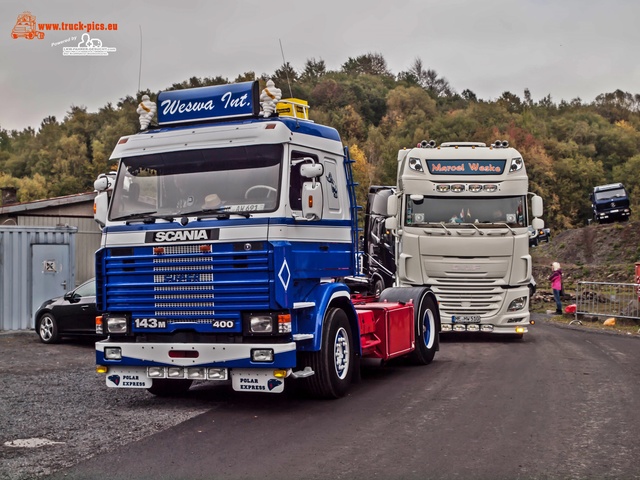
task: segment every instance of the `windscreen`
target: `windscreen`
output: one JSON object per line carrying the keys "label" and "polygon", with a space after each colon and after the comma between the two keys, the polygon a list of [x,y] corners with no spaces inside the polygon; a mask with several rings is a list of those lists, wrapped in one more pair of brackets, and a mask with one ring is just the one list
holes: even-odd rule
{"label": "windscreen", "polygon": [[613,189],[604,191],[596,192],[595,195],[596,200],[599,201],[610,200],[610,199],[626,197],[626,191],[622,188]]}
{"label": "windscreen", "polygon": [[163,153],[123,158],[120,164],[110,212],[110,221],[143,215],[165,217],[213,212],[246,214],[272,211],[277,208],[283,151],[282,145],[262,145],[258,146],[195,150]]}
{"label": "windscreen", "polygon": [[407,196],[405,218],[405,225],[410,226],[418,226],[432,224],[449,224],[453,226],[457,224],[481,224],[485,226],[500,226],[521,227],[526,225],[525,196],[480,198],[476,197],[436,197],[424,196],[418,199],[416,195]]}

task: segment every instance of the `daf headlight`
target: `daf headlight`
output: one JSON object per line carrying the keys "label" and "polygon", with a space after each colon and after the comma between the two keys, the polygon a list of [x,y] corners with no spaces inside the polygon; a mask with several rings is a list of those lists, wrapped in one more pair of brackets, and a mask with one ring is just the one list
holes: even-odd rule
{"label": "daf headlight", "polygon": [[521,310],[526,307],[527,300],[527,296],[522,296],[524,297],[519,297],[513,300],[510,304],[508,308],[508,312],[513,312]]}
{"label": "daf headlight", "polygon": [[521,170],[524,164],[523,161],[521,157],[511,158],[510,172],[516,171]]}

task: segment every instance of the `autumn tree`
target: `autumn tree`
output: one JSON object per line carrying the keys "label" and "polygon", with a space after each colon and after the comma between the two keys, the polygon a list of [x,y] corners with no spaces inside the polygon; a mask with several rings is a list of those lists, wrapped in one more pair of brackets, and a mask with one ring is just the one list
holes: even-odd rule
{"label": "autumn tree", "polygon": [[349,75],[359,75],[364,74],[389,77],[393,79],[393,75],[388,68],[387,63],[383,56],[378,53],[366,53],[355,58],[349,57],[347,61],[342,66],[342,72],[343,72]]}

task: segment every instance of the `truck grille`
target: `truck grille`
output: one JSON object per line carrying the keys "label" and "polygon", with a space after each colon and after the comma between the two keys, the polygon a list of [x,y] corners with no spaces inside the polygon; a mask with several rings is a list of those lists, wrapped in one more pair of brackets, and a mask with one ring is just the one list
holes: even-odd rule
{"label": "truck grille", "polygon": [[214,320],[240,320],[240,310],[269,310],[269,295],[270,267],[273,263],[273,253],[265,241],[239,244],[218,244],[172,245],[154,248],[150,246],[123,248],[110,248],[105,251],[105,268],[106,280],[104,302],[107,311],[129,311],[134,318],[152,317],[165,320],[169,323],[210,323]]}
{"label": "truck grille", "polygon": [[432,286],[434,292],[439,302],[439,307],[443,316],[462,315],[478,315],[482,318],[490,317],[498,313],[503,302],[506,294],[504,290],[498,286],[478,284],[473,286],[466,285],[463,287],[455,285],[438,284]]}

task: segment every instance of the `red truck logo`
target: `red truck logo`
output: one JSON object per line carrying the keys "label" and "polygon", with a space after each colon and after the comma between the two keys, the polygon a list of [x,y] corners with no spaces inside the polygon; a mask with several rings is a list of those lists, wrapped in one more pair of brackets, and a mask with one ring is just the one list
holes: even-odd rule
{"label": "red truck logo", "polygon": [[22,37],[26,38],[30,40],[35,38],[42,39],[44,38],[44,32],[37,30],[36,19],[34,15],[27,11],[26,11],[18,15],[16,23],[13,28],[11,34],[12,38],[15,39]]}

